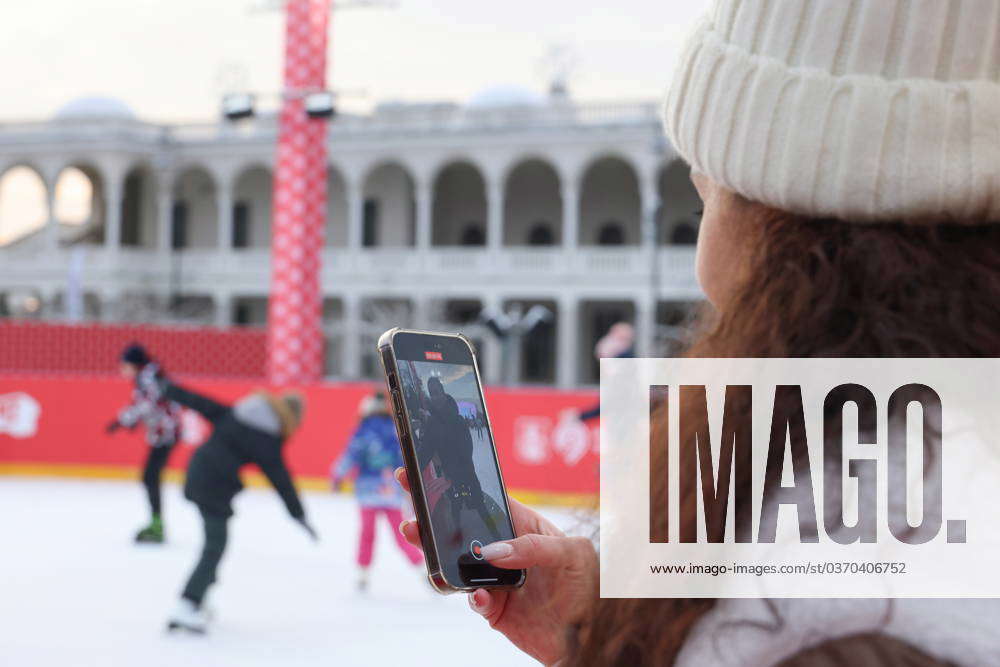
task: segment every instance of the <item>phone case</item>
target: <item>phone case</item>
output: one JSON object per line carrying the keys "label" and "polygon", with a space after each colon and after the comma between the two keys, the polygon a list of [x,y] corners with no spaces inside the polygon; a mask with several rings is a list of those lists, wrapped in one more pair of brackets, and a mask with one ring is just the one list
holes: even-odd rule
{"label": "phone case", "polygon": [[[421,546],[425,557],[429,580],[434,589],[443,594],[470,592],[479,588],[500,589],[508,590],[522,587],[527,573],[522,569],[519,581],[513,585],[473,586],[457,586],[448,581],[442,569],[431,527],[421,475],[404,402],[396,378],[396,361],[392,346],[394,336],[399,333],[409,333],[461,339],[470,350],[477,383],[482,387],[478,364],[478,356],[471,340],[463,334],[448,334],[396,327],[382,334],[377,343],[377,351],[394,408],[394,419],[401,446],[405,466],[410,484],[414,510],[420,529]],[[510,511],[506,489],[494,442],[493,452],[503,491],[504,508],[510,518]],[[492,438],[493,431],[488,409],[484,409],[486,423]]]}

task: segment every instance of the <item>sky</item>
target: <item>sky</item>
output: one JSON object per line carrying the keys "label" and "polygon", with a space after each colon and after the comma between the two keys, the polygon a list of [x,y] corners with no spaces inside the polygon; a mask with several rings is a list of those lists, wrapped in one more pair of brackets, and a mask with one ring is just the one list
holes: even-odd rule
{"label": "sky", "polygon": [[[345,92],[344,106],[362,109],[380,100],[424,101],[441,100],[463,101],[490,84],[515,84],[543,91],[546,83],[544,57],[553,44],[569,47],[578,63],[570,85],[575,98],[590,100],[659,99],[667,87],[681,40],[709,0],[502,0],[399,0],[396,9],[345,9],[335,13],[331,24],[330,83]],[[156,121],[206,120],[216,116],[221,93],[230,86],[271,94],[280,88],[283,27],[282,12],[260,8],[274,0],[37,0],[33,2],[5,1],[0,9],[0,52],[8,65],[0,79],[0,120],[46,119],[68,101],[86,95],[109,95],[125,101],[143,118]]]}
{"label": "sky", "polygon": [[[659,99],[666,93],[683,38],[710,0],[424,0],[399,0],[392,9],[343,9],[334,13],[331,23],[328,79],[330,87],[343,93],[341,109],[363,112],[380,101],[466,101],[479,91],[494,85],[515,85],[544,93],[548,82],[547,55],[558,45],[576,62],[569,83],[574,99],[589,101],[630,101]],[[283,50],[283,13],[264,6],[281,4],[273,0],[0,0],[0,60],[8,65],[0,76],[0,121],[49,119],[67,102],[85,96],[106,96],[121,99],[142,119],[157,122],[205,121],[217,118],[222,93],[235,90],[258,93],[261,108],[276,107],[281,81]],[[8,173],[0,182],[0,245],[41,224],[45,220],[44,192],[32,173]],[[60,187],[69,199],[84,199],[86,182],[81,176]]]}

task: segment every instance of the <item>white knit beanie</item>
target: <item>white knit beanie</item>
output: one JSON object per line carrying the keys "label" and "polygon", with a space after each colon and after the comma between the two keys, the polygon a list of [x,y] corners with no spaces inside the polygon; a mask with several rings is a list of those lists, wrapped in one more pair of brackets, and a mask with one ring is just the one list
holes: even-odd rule
{"label": "white knit beanie", "polygon": [[713,11],[701,22],[685,48],[663,113],[668,137],[693,169],[747,198],[793,213],[853,221],[904,220],[1000,221],[1000,0],[716,0]]}

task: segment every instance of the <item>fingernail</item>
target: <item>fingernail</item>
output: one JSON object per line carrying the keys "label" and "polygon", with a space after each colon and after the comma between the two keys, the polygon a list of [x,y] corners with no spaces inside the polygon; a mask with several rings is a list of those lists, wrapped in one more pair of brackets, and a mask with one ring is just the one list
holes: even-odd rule
{"label": "fingernail", "polygon": [[468,595],[469,604],[473,611],[482,614],[482,608],[477,598],[479,591],[474,591]]}
{"label": "fingernail", "polygon": [[513,548],[509,543],[503,542],[497,542],[486,545],[482,549],[482,555],[485,559],[490,560],[504,558],[512,554]]}
{"label": "fingernail", "polygon": [[404,471],[405,470],[401,467],[394,469],[394,476],[397,480],[398,481],[401,477],[401,476]]}
{"label": "fingernail", "polygon": [[404,520],[399,524],[398,528],[399,532],[405,536],[405,530],[408,525],[409,525],[410,521],[408,520]]}

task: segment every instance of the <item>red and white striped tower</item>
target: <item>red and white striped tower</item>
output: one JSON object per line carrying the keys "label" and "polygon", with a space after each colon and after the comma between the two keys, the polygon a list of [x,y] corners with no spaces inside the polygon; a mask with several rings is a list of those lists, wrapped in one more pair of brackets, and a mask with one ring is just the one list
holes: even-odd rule
{"label": "red and white striped tower", "polygon": [[329,0],[287,0],[286,5],[286,30],[283,107],[281,112],[275,176],[272,230],[272,272],[268,320],[268,374],[271,385],[285,385],[315,382],[321,378],[323,369],[322,300],[320,278],[327,195],[327,119],[310,119],[304,110],[304,94],[326,90],[326,64]]}

